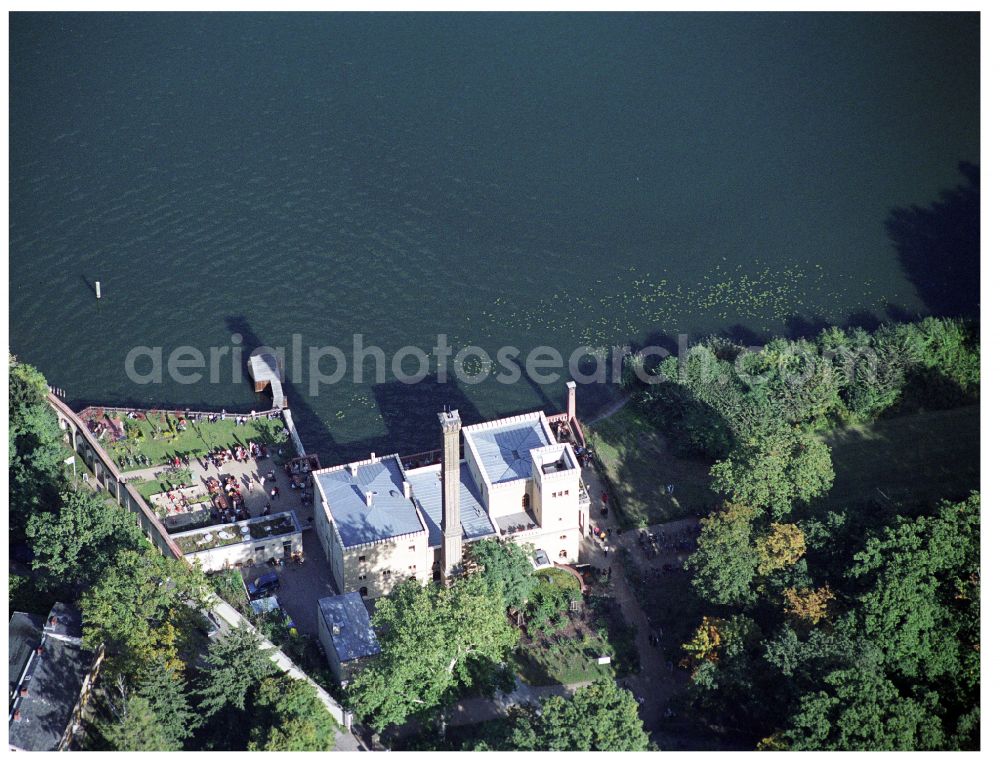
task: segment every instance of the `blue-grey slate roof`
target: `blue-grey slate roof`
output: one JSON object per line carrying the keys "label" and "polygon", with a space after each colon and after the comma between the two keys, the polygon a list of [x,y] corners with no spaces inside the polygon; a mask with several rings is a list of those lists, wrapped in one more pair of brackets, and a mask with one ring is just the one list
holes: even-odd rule
{"label": "blue-grey slate roof", "polygon": [[[322,489],[342,540],[349,547],[410,533],[421,532],[423,528],[413,503],[404,495],[402,471],[397,456],[384,457],[373,463],[358,465],[356,476],[352,476],[348,468],[314,474]],[[373,492],[373,504],[369,507],[366,501],[367,491]]]}
{"label": "blue-grey slate roof", "polygon": [[369,614],[359,593],[350,592],[343,595],[331,596],[319,600],[319,609],[323,619],[324,627],[329,633],[340,662],[345,662],[379,654],[380,647],[371,624]]}
{"label": "blue-grey slate roof", "polygon": [[498,425],[490,429],[465,431],[466,438],[473,441],[491,484],[517,479],[523,479],[531,477],[532,467],[530,450],[549,444],[549,439],[539,418],[528,422],[518,422]]}
{"label": "blue-grey slate roof", "polygon": [[[441,546],[442,500],[441,465],[419,469],[407,473],[406,477],[411,483],[413,497],[422,512],[429,531],[429,544],[432,548]],[[460,503],[460,518],[464,539],[476,539],[494,534],[495,531],[468,465],[463,462],[460,469],[459,499]]]}
{"label": "blue-grey slate roof", "polygon": [[[26,667],[21,668],[25,675],[21,684],[27,695],[21,696],[17,689],[12,708],[19,714],[18,720],[11,719],[9,730],[9,744],[21,750],[38,751],[51,751],[57,748],[70,722],[71,714],[79,699],[84,681],[91,667],[94,655],[80,646],[79,635],[80,613],[71,607],[57,602],[45,622],[40,640],[44,651],[41,655],[33,653],[37,645],[31,647]],[[17,638],[31,638],[27,634]],[[19,621],[19,627],[27,626]],[[16,628],[12,620],[11,628]]]}
{"label": "blue-grey slate roof", "polygon": [[33,653],[41,642],[45,618],[41,616],[23,612],[14,612],[9,622],[8,638],[9,670],[9,693],[13,694],[20,680],[21,675]]}

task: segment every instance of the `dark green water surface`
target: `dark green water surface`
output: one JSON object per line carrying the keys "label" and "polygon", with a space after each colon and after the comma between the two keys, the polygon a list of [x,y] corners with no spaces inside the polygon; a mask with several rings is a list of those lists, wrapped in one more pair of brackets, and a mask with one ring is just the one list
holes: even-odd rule
{"label": "dark green water surface", "polygon": [[[636,343],[654,334],[703,333],[740,327],[763,334],[787,332],[790,316],[837,322],[858,311],[882,315],[888,303],[916,313],[925,309],[901,269],[883,224],[892,207],[929,203],[959,180],[958,162],[979,159],[979,18],[943,15],[13,15],[10,24],[10,322],[12,351],[35,364],[76,403],[120,401],[245,409],[262,405],[246,381],[142,386],[128,381],[123,361],[133,346],[225,346],[235,330],[252,342],[349,345],[353,332],[391,352],[409,343],[430,350],[438,333],[486,348]],[[433,445],[437,408],[458,405],[468,421],[530,408],[560,408],[563,384],[402,386],[369,382],[328,387],[317,397],[294,385],[291,403],[306,442],[329,460],[390,448],[407,452]],[[610,391],[595,385],[580,392],[585,414],[607,401]],[[95,301],[92,281],[101,280],[104,299]]]}

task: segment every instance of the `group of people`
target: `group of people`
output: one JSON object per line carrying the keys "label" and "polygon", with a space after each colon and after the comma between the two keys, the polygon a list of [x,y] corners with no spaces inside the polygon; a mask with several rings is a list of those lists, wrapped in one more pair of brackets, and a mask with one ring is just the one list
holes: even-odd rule
{"label": "group of people", "polygon": [[593,461],[593,454],[591,450],[580,445],[576,445],[574,448],[574,452],[582,467],[589,467]]}
{"label": "group of people", "polygon": [[691,553],[695,548],[695,540],[685,532],[670,535],[666,532],[648,532],[640,529],[638,537],[640,546],[649,558],[654,558],[664,551],[669,551],[679,553]]}
{"label": "group of people", "polygon": [[621,534],[621,529],[602,528],[597,525],[590,525],[590,534],[598,541],[602,542],[608,540],[613,533]]}
{"label": "group of people", "polygon": [[219,448],[209,453],[209,459],[216,468],[220,467],[226,462],[234,461],[241,462],[246,462],[252,459],[268,458],[268,451],[266,445],[258,444],[254,442],[248,442],[247,446],[238,444],[231,448]]}
{"label": "group of people", "polygon": [[192,510],[192,500],[184,493],[182,489],[172,489],[166,492],[166,501],[161,501],[160,506],[166,510],[167,515],[172,515],[186,513]]}
{"label": "group of people", "polygon": [[236,476],[230,474],[222,477],[222,482],[211,478],[208,482],[209,491],[213,494],[213,500],[219,514],[224,522],[229,522],[249,519],[249,514],[245,505],[243,494],[240,488],[240,483]]}

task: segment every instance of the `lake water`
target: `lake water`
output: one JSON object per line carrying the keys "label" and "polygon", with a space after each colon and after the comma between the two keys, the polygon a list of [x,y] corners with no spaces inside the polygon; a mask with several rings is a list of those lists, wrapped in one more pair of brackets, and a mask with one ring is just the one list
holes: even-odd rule
{"label": "lake water", "polygon": [[[354,332],[391,353],[408,344],[430,351],[441,332],[455,345],[575,348],[738,328],[767,335],[786,331],[792,316],[835,323],[858,311],[882,315],[888,303],[916,313],[924,309],[898,263],[883,223],[892,207],[927,204],[959,180],[958,162],[979,160],[979,27],[976,15],[13,15],[10,24],[10,322],[12,351],[38,366],[72,401],[249,408],[263,404],[246,381],[138,386],[125,375],[125,355],[135,346],[227,346],[238,331],[247,343],[337,345],[349,350]],[[371,380],[325,387],[313,398],[303,385],[291,387],[291,404],[305,441],[328,460],[353,458],[371,449],[413,451],[433,446],[440,405],[459,406],[467,422],[530,408],[561,409],[564,383],[378,385]],[[584,414],[608,401],[609,388],[594,385],[579,393]],[[104,298],[95,301],[92,281],[100,279]]]}

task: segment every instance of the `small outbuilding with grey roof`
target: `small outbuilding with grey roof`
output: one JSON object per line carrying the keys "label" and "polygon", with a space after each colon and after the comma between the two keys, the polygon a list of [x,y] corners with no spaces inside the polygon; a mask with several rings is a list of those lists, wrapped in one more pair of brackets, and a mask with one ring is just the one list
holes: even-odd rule
{"label": "small outbuilding with grey roof", "polygon": [[345,685],[368,659],[380,653],[380,647],[370,621],[370,617],[363,600],[356,591],[347,594],[323,598],[318,601],[318,619],[320,638],[331,669],[340,683]]}

